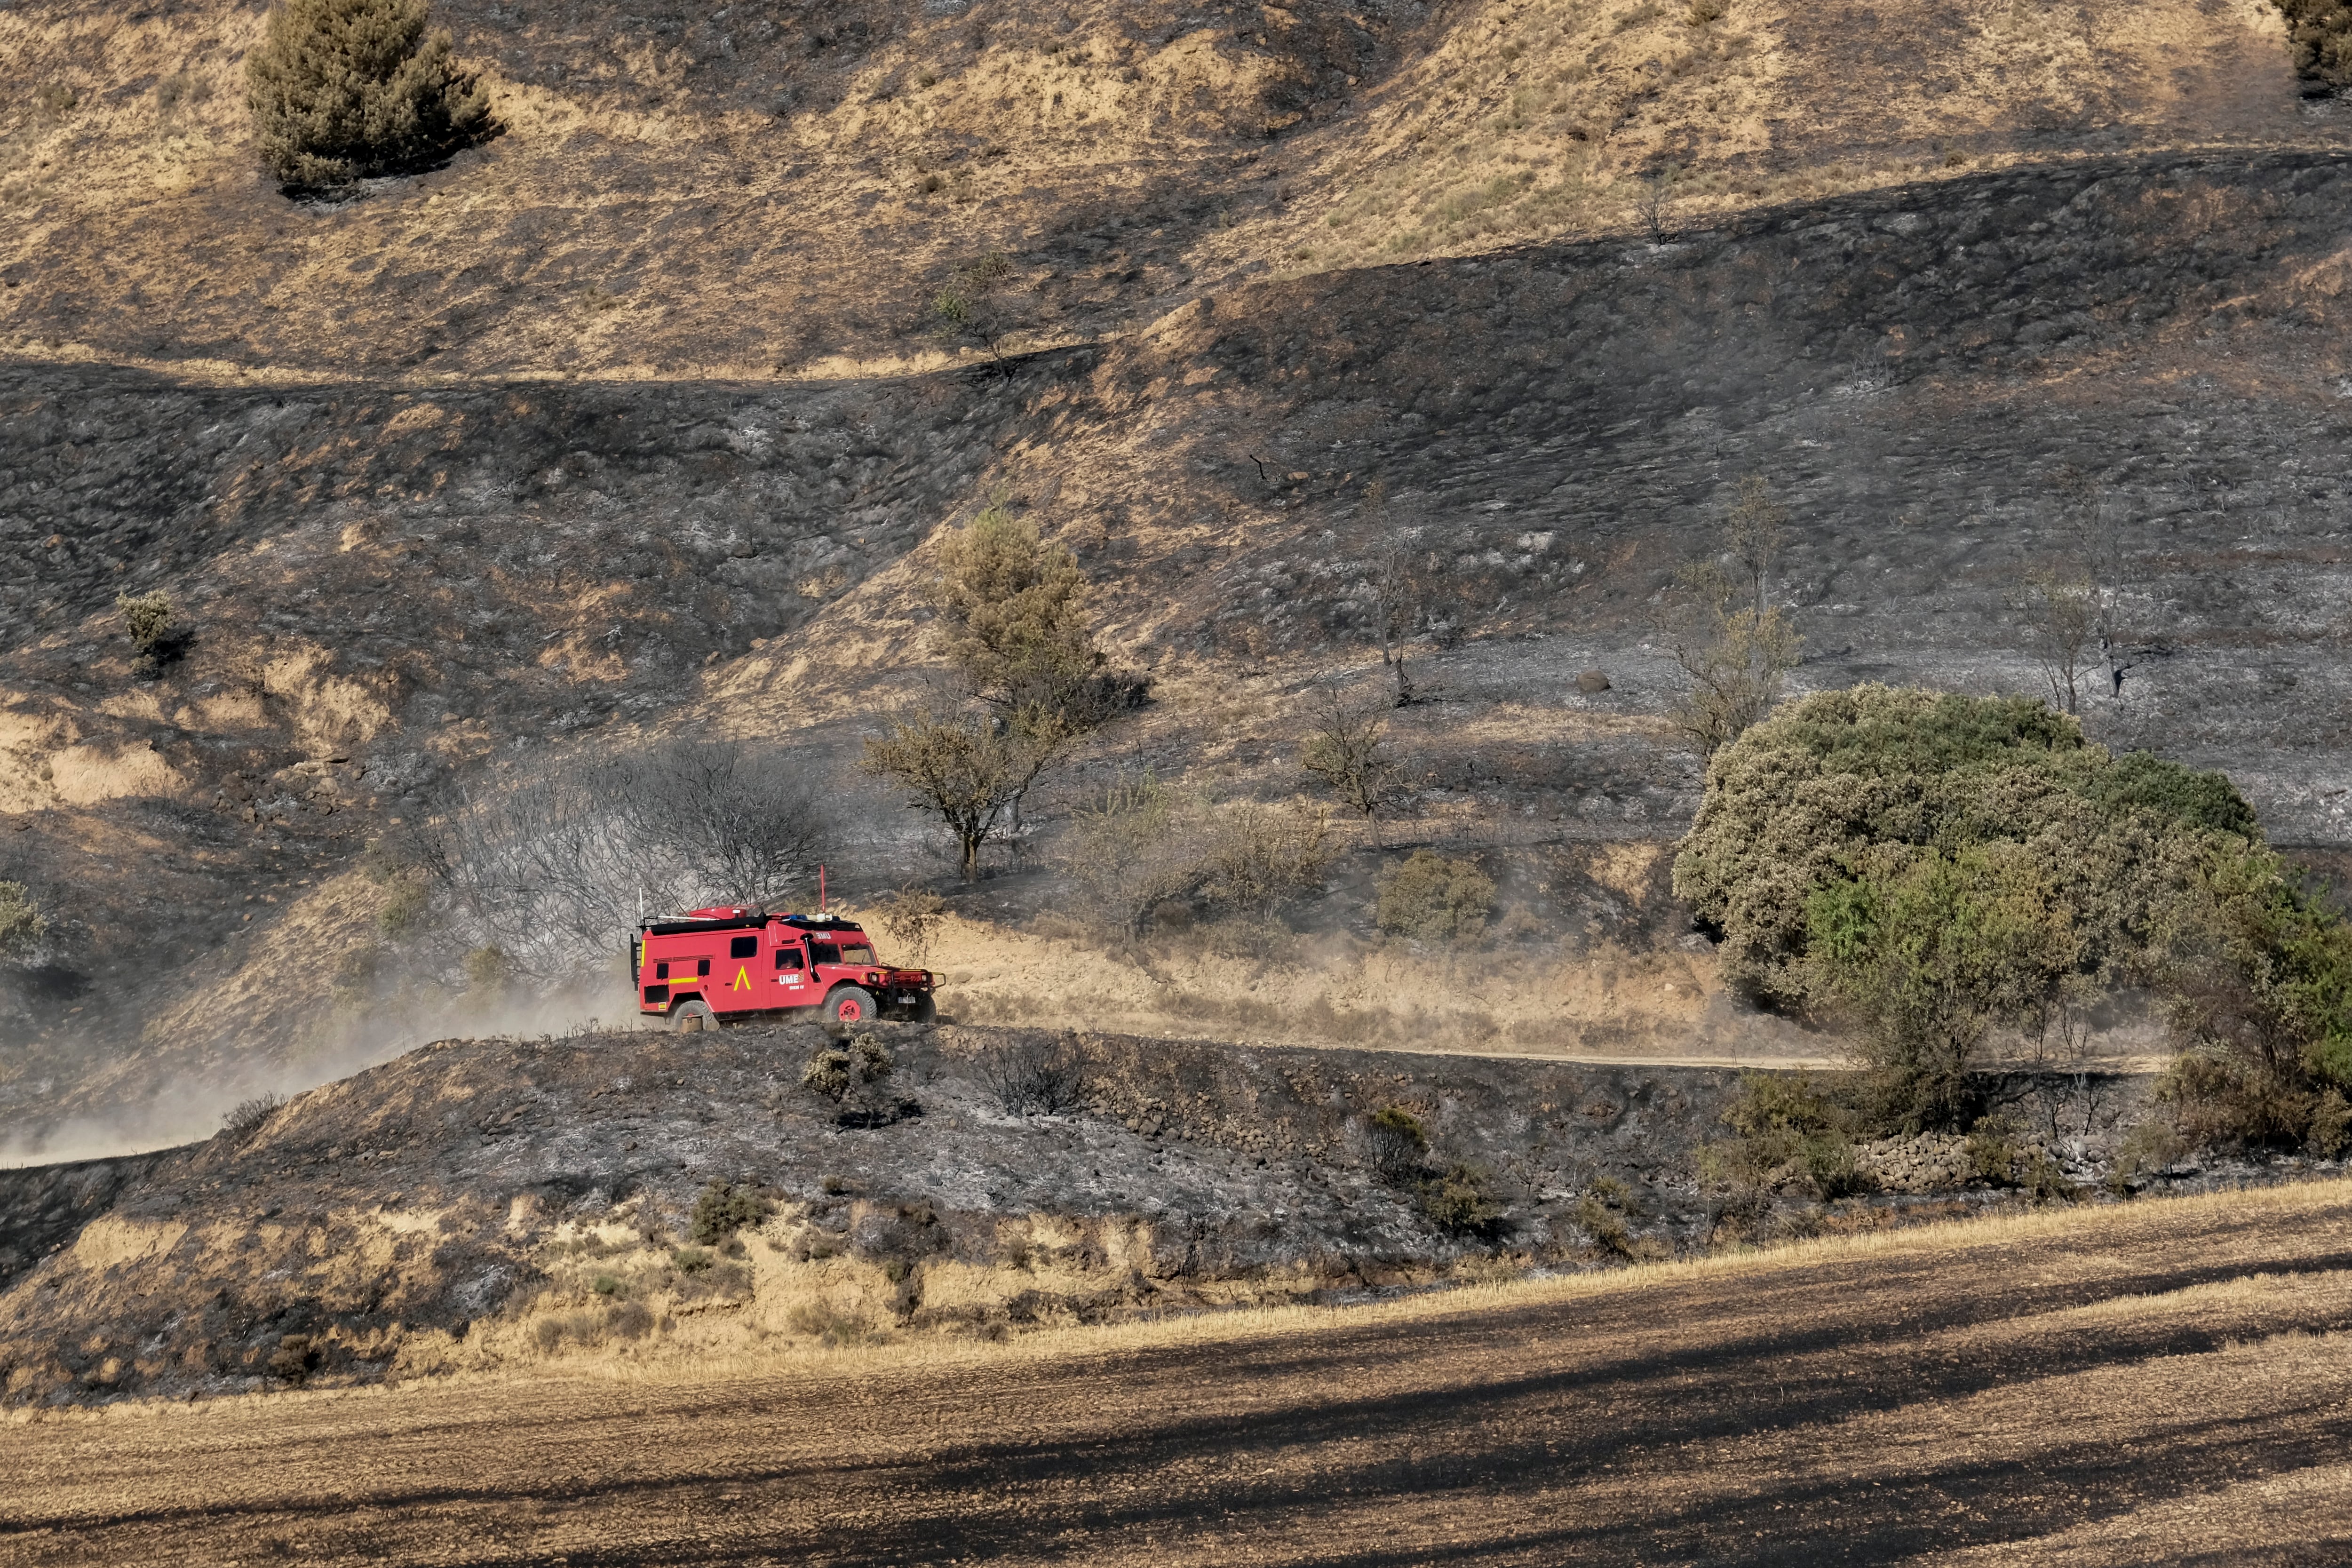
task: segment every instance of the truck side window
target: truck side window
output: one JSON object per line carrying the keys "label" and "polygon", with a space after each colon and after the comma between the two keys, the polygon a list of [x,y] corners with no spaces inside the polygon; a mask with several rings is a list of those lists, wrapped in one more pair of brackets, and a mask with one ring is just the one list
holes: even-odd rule
{"label": "truck side window", "polygon": [[709,974],[711,962],[708,957],[698,961],[698,975],[706,976]]}
{"label": "truck side window", "polygon": [[660,962],[656,964],[656,979],[660,980],[667,980],[669,976],[669,963],[666,962]]}
{"label": "truck side window", "polygon": [[730,957],[738,959],[755,956],[759,940],[754,936],[737,936],[730,940]]}
{"label": "truck side window", "polygon": [[803,964],[803,955],[798,948],[779,948],[774,953],[774,965],[777,970],[801,970]]}
{"label": "truck side window", "polygon": [[812,964],[838,963],[842,961],[838,945],[835,943],[812,942],[811,946]]}

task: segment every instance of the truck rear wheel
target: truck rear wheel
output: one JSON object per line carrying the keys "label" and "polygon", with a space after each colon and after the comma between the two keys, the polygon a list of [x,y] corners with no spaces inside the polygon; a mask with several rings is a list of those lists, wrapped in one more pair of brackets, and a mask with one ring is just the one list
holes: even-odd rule
{"label": "truck rear wheel", "polygon": [[869,993],[856,985],[846,985],[834,991],[827,998],[824,1007],[824,1016],[827,1022],[852,1025],[872,1021],[877,1016],[876,1001]]}
{"label": "truck rear wheel", "polygon": [[706,1002],[698,998],[688,1000],[681,1004],[671,1016],[671,1027],[677,1032],[698,1032],[716,1029],[717,1022],[711,1009]]}

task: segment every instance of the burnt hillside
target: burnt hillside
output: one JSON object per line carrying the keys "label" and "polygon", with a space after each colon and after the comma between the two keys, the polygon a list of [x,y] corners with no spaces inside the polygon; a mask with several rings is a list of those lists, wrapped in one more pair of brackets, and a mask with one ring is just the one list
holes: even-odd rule
{"label": "burnt hillside", "polygon": [[[1622,1219],[1643,1246],[1667,1251],[1706,1233],[1712,1213],[1690,1175],[1693,1150],[1738,1085],[1733,1073],[1471,1062],[1371,1052],[1242,1051],[1208,1044],[892,1026],[882,1030],[898,1065],[858,1118],[799,1086],[803,1064],[829,1039],[816,1027],[439,1044],[300,1096],[251,1131],[134,1160],[0,1173],[0,1404],[234,1390],[311,1378],[338,1384],[540,1359],[572,1342],[688,1343],[712,1328],[812,1342],[828,1331],[814,1300],[877,1330],[994,1334],[1034,1321],[1104,1321],[1254,1300],[1320,1300],[1444,1279],[1456,1264],[1496,1251],[1574,1265],[1591,1252],[1575,1217],[1580,1194],[1602,1175],[1626,1184]],[[1362,1116],[1394,1104],[1426,1119],[1434,1165],[1475,1159],[1492,1173],[1502,1217],[1478,1236],[1449,1232],[1365,1144]],[[1060,1049],[1083,1074],[1084,1101],[1054,1115],[1008,1116],[991,1088],[992,1053]],[[714,1179],[764,1194],[773,1214],[750,1245],[691,1257],[697,1195]]]}
{"label": "burnt hillside", "polygon": [[[2091,704],[2094,734],[2232,771],[2282,842],[2332,847],[2346,837],[2344,375],[2334,335],[2347,166],[2332,153],[2019,171],[1767,214],[1661,247],[1601,242],[1254,287],[1188,308],[1132,342],[1028,356],[1008,377],[960,372],[866,384],[235,389],[20,364],[10,372],[0,527],[26,572],[5,589],[7,868],[58,888],[77,932],[74,1026],[127,1036],[193,963],[234,965],[260,922],[194,918],[240,888],[333,872],[370,835],[497,752],[704,719],[841,751],[925,657],[913,591],[929,532],[1001,486],[1073,547],[1098,582],[1112,646],[1165,682],[1219,669],[1262,670],[1277,704],[1325,668],[1365,657],[1372,556],[1402,537],[1442,562],[1423,660],[1438,701],[1399,719],[1429,784],[1464,794],[1431,831],[1463,843],[1675,834],[1697,778],[1654,721],[1671,689],[1649,607],[1675,564],[1702,552],[1736,479],[1763,474],[1795,517],[1782,588],[1808,640],[1807,684],[1875,679],[2036,689],[2014,599],[2023,572],[2070,549],[2057,476],[2088,475],[2119,527],[2143,647],[2120,698]],[[1106,739],[1178,771],[1209,758],[1281,788],[1287,746],[1161,707]],[[156,679],[135,679],[110,595],[166,586],[187,606],[194,640]],[[1607,668],[1611,692],[1576,693],[1574,674]],[[76,845],[126,847],[91,865]]]}
{"label": "burnt hillside", "polygon": [[[1664,714],[1677,675],[1658,643],[1658,595],[1696,557],[1742,478],[1762,477],[1790,510],[1778,590],[1806,637],[1801,685],[1903,679],[1960,689],[2039,690],[2019,587],[2032,571],[2068,568],[2087,503],[2110,530],[2130,616],[2127,679],[2085,711],[2095,737],[2230,769],[2275,837],[2331,853],[2351,837],[2346,667],[2342,359],[2347,168],[2334,105],[2303,98],[2263,6],[735,7],[726,16],[583,4],[555,14],[455,2],[442,10],[506,130],[425,176],[372,184],[360,200],[293,204],[257,174],[238,83],[259,13],[207,5],[129,15],[72,0],[0,13],[0,54],[34,90],[0,109],[0,862],[50,912],[52,940],[0,982],[0,1148],[137,1100],[210,1114],[255,1083],[311,1081],[349,1058],[394,972],[455,995],[456,970],[387,937],[382,865],[360,853],[575,751],[614,749],[692,729],[750,736],[829,782],[845,804],[835,860],[865,891],[930,878],[919,823],[853,769],[861,741],[931,669],[919,593],[927,540],[993,494],[1030,514],[1083,563],[1108,650],[1154,682],[1155,700],[1112,729],[1043,800],[1027,901],[967,900],[981,922],[1049,910],[1055,816],[1116,765],[1228,794],[1284,797],[1303,788],[1297,740],[1314,693],[1370,661],[1377,563],[1420,563],[1410,651],[1422,700],[1393,720],[1411,804],[1397,838],[1487,856],[1555,958],[1606,950],[1705,963],[1649,903],[1635,919],[1561,914],[1594,845],[1670,840],[1700,784]],[[998,255],[990,346],[941,335],[933,293],[975,258]],[[122,591],[167,591],[185,637],[159,668],[139,668],[112,605]],[[1383,845],[1354,837],[1308,925],[1362,928]],[[1616,956],[1593,957],[1585,997],[1618,994]],[[1718,1016],[1675,987],[1676,1028]]]}

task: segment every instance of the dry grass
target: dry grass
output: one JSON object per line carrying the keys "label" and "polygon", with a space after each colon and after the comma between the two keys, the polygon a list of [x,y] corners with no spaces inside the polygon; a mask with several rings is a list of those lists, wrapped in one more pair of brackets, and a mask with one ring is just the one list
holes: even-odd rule
{"label": "dry grass", "polygon": [[[1686,5],[1489,0],[1421,33],[1391,27],[1378,43],[1339,13],[1269,12],[1256,33],[1175,26],[1143,33],[1112,10],[993,16],[978,45],[963,17],[925,13],[903,32],[838,5],[797,25],[868,28],[871,47],[802,64],[782,115],[752,69],[731,70],[623,15],[594,47],[550,26],[459,28],[459,48],[484,65],[506,136],[425,188],[394,187],[341,214],[296,216],[254,179],[239,63],[261,26],[257,12],[12,11],[0,15],[0,51],[35,88],[0,116],[0,263],[34,268],[0,310],[0,345],[28,357],[152,364],[209,379],[321,377],[341,372],[369,321],[430,325],[445,340],[427,364],[401,364],[414,332],[385,332],[380,378],[432,383],[453,375],[761,378],[904,374],[951,357],[908,328],[940,269],[983,248],[1013,252],[1105,197],[1138,203],[1171,181],[1203,199],[1125,266],[1138,276],[1107,290],[1067,272],[1076,257],[1020,261],[1024,290],[1077,281],[1064,305],[1039,304],[1003,346],[1032,349],[1146,322],[1183,274],[1315,270],[1485,249],[1533,237],[1633,229],[1643,179],[1673,164],[1675,226],[1737,209],[2065,153],[2092,129],[2153,145],[2302,138],[2275,16],[2257,3],[2081,5],[2061,14],[1985,0],[1948,8],[1745,0],[1699,26]],[[49,279],[72,274],[76,299],[92,305],[77,256],[104,257],[110,310],[49,310]],[[437,258],[435,280],[394,279],[382,258],[404,251]],[[1265,107],[1306,81],[1324,96],[1304,112]],[[727,256],[723,289],[698,282],[708,255]]]}

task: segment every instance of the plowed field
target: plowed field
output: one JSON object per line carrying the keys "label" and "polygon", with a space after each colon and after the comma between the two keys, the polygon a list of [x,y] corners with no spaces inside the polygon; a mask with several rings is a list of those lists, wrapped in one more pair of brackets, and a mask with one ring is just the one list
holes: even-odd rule
{"label": "plowed field", "polygon": [[1996,1221],[1591,1279],[1509,1286],[1375,1307],[1058,1333],[960,1352],[887,1345],[818,1367],[597,1367],[533,1381],[464,1382],[44,1417],[0,1429],[0,1560],[15,1563],[780,1563],[1004,1562],[1384,1564],[1737,1562],[2335,1563],[2352,1554],[2352,1186],[2327,1184]]}

